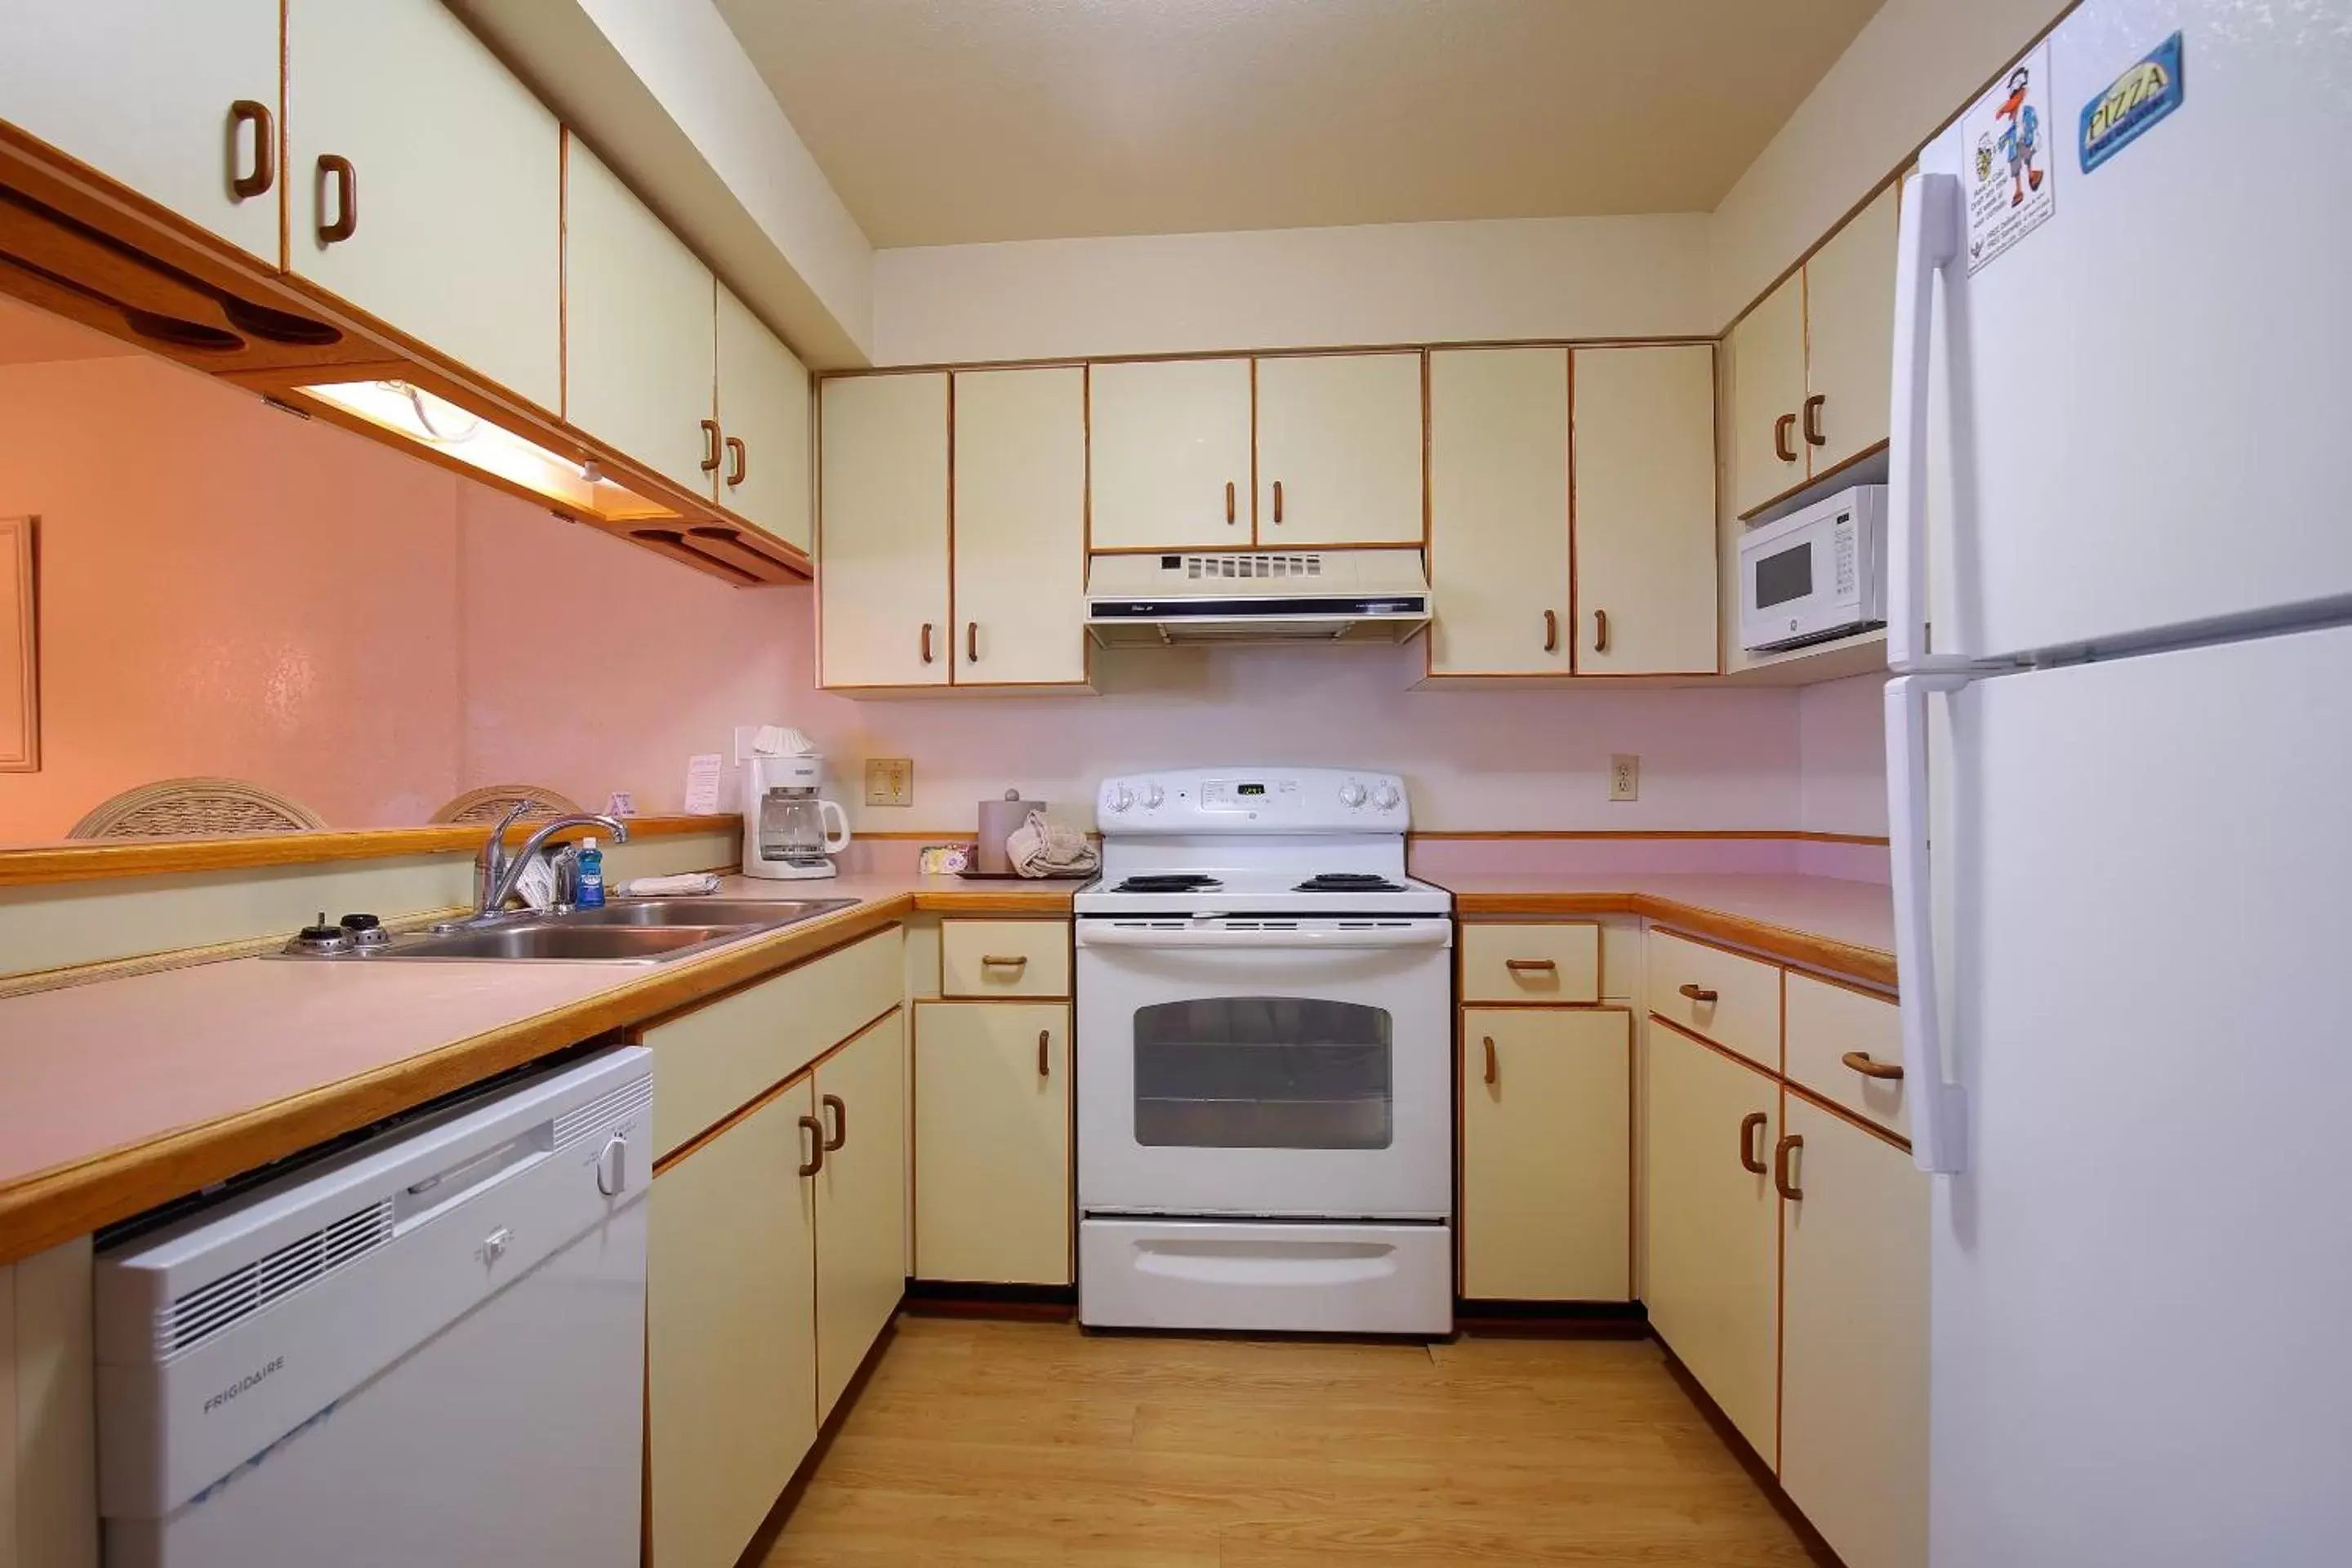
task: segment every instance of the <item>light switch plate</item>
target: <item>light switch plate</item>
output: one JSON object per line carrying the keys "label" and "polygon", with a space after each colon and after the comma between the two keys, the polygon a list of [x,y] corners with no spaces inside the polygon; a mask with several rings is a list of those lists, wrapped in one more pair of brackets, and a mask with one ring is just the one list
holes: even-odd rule
{"label": "light switch plate", "polygon": [[866,761],[866,804],[870,806],[911,806],[913,800],[913,764],[911,759],[895,758],[872,758]]}
{"label": "light switch plate", "polygon": [[1633,754],[1612,754],[1609,784],[1609,799],[1613,802],[1630,802],[1638,799],[1639,772],[1639,757]]}

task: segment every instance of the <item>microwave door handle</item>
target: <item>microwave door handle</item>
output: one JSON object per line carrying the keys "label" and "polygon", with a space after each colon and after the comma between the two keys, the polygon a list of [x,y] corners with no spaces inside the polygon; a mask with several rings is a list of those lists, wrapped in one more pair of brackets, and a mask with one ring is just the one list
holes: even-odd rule
{"label": "microwave door handle", "polygon": [[1917,174],[1908,178],[1900,201],[1893,330],[1886,539],[1888,553],[1887,658],[1890,668],[1900,672],[1928,668],[1926,587],[1927,440],[1935,274],[1943,269],[1958,253],[1962,196],[1958,177],[1945,174]]}
{"label": "microwave door handle", "polygon": [[1938,988],[1927,832],[1927,697],[1932,693],[1953,693],[1968,685],[1968,677],[1948,674],[1896,676],[1888,682],[1884,700],[1891,858],[1905,1089],[1910,1102],[1914,1162],[1924,1173],[1958,1173],[1966,1169],[1966,1091],[1947,1077]]}

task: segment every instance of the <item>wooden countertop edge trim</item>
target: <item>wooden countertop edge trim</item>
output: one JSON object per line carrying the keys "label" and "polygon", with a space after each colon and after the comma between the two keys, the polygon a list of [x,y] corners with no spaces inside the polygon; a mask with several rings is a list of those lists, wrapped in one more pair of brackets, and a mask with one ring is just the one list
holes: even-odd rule
{"label": "wooden countertop edge trim", "polygon": [[1068,912],[1069,891],[918,889],[889,896],[712,954],[305,1092],[26,1176],[0,1188],[0,1266],[41,1251],[173,1198],[337,1137],[562,1049],[666,1016],[810,959],[923,910],[955,912]]}
{"label": "wooden countertop edge trim", "polygon": [[[0,888],[382,858],[476,851],[487,837],[488,828],[478,825],[435,825],[423,826],[326,831],[215,839],[131,840],[0,849]],[[740,816],[647,816],[628,819],[633,840],[740,830]],[[509,834],[509,842],[520,844],[531,826],[528,824]]]}
{"label": "wooden countertop edge trim", "polygon": [[1637,916],[1770,954],[1788,963],[1852,977],[1892,990],[1897,984],[1895,955],[1885,951],[1842,942],[1744,916],[1652,894],[1598,890],[1569,891],[1455,892],[1456,914],[1461,917],[1622,914]]}

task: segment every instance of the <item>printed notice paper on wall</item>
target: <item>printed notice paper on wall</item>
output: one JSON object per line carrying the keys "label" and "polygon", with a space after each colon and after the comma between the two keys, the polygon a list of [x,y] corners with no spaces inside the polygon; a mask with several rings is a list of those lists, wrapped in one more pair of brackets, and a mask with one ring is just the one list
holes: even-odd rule
{"label": "printed notice paper on wall", "polygon": [[1963,146],[1967,161],[1968,268],[1970,275],[1990,264],[2055,214],[2055,162],[2049,150],[2049,48],[2046,40],[2018,63],[1963,118]]}
{"label": "printed notice paper on wall", "polygon": [[719,778],[723,758],[719,752],[690,756],[684,806],[686,815],[710,815],[717,813]]}

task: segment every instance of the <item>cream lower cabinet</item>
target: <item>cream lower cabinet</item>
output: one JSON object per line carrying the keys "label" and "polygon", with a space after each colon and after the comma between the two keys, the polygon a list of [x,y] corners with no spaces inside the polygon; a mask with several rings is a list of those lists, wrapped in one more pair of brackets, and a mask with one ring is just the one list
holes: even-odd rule
{"label": "cream lower cabinet", "polygon": [[804,1076],[657,1174],[653,1184],[647,1313],[649,1561],[665,1568],[730,1568],[738,1559],[815,1438],[817,1428],[817,1187],[813,1174],[823,1134],[813,1082]]}
{"label": "cream lower cabinet", "polygon": [[560,408],[563,380],[562,152],[558,121],[439,0],[289,0],[285,12],[288,268],[545,411]]}
{"label": "cream lower cabinet", "polygon": [[1070,1009],[1065,1002],[919,1002],[915,1008],[915,1274],[923,1279],[1062,1286],[1072,1282]]}
{"label": "cream lower cabinet", "polygon": [[1356,544],[1409,546],[1421,543],[1424,531],[1423,358],[1419,353],[1265,356],[1255,361],[1255,542],[1263,549]]}
{"label": "cream lower cabinet", "polygon": [[907,1094],[903,1013],[896,1013],[854,1038],[817,1066],[814,1086],[825,1142],[822,1165],[814,1178],[816,1202],[816,1408],[819,1420],[830,1415],[872,1345],[894,1316],[903,1296],[906,1277]]}
{"label": "cream lower cabinet", "polygon": [[97,1568],[100,1561],[96,1472],[91,1242],[85,1237],[0,1267],[0,1568]]}
{"label": "cream lower cabinet", "polygon": [[830,377],[821,383],[818,565],[820,685],[835,689],[946,686],[950,680],[950,381],[945,372]]}
{"label": "cream lower cabinet", "polygon": [[1428,355],[1431,520],[1428,555],[1433,614],[1429,647],[1429,670],[1435,675],[1565,675],[1570,672],[1570,428],[1568,352],[1558,348],[1434,350]]}
{"label": "cream lower cabinet", "polygon": [[1850,1568],[1923,1568],[1927,1560],[1928,1271],[1929,1177],[1916,1169],[1907,1152],[1790,1094],[1784,1108],[1793,1200],[1783,1195],[1782,1362],[1779,1468],[1781,1486]]}
{"label": "cream lower cabinet", "polygon": [[1462,1293],[1467,1300],[1622,1301],[1631,1296],[1630,1014],[1615,1009],[1472,1008],[1462,1012],[1461,1105]]}
{"label": "cream lower cabinet", "polygon": [[716,499],[732,513],[775,540],[807,552],[813,546],[813,398],[806,367],[722,284],[716,288],[715,377],[717,418],[722,438]]}
{"label": "cream lower cabinet", "polygon": [[279,216],[284,181],[277,176],[280,0],[116,0],[105,5],[55,5],[47,0],[0,0],[0,118],[275,268],[279,258]]}
{"label": "cream lower cabinet", "polygon": [[1715,434],[1715,352],[1709,344],[1680,344],[1575,351],[1573,359],[1575,627],[1573,666],[1578,675],[1715,674],[1719,665]]}
{"label": "cream lower cabinet", "polygon": [[1778,1203],[1769,1174],[1780,1094],[1772,1077],[1654,1020],[1646,1030],[1645,1132],[1646,1268],[1644,1300],[1651,1325],[1768,1465],[1777,1462]]}
{"label": "cream lower cabinet", "polygon": [[954,429],[953,483],[954,504],[952,680],[958,687],[1079,684],[1087,679],[1085,586],[1087,455],[1085,371],[1076,365],[955,373],[953,379]]}
{"label": "cream lower cabinet", "polygon": [[1150,550],[1194,547],[1245,547],[1252,543],[1252,362],[1244,358],[1096,363],[1088,371],[1091,549]]}

